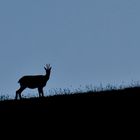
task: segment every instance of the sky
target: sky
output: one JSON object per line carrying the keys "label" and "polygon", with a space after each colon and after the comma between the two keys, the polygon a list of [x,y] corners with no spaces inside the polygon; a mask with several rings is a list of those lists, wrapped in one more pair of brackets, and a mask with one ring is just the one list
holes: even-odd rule
{"label": "sky", "polygon": [[[14,97],[15,95],[15,91],[19,88],[19,84],[17,82],[23,75],[41,75],[45,74],[44,66],[49,63],[52,67],[51,77],[44,89],[45,94],[49,95],[49,90],[63,88],[76,89],[82,86],[83,87],[88,85],[97,86],[101,84],[108,85],[106,84],[119,85],[123,83],[127,85],[133,81],[140,81],[140,66],[139,62],[140,58],[140,0],[0,0],[0,94],[8,95]],[[23,94],[37,94],[37,90],[26,89]]]}

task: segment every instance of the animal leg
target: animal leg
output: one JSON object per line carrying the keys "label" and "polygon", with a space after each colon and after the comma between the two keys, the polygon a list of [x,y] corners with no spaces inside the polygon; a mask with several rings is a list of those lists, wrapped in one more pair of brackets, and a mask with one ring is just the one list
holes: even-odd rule
{"label": "animal leg", "polygon": [[16,99],[17,99],[19,95],[20,100],[21,99],[21,95],[22,91],[27,87],[20,87],[16,92],[15,100]]}
{"label": "animal leg", "polygon": [[40,97],[44,97],[44,95],[43,88],[38,88],[39,96]]}

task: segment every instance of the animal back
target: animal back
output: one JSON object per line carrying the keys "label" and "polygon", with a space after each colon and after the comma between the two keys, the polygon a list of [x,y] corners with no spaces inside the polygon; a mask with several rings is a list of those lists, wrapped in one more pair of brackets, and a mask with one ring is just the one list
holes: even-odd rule
{"label": "animal back", "polygon": [[20,79],[19,79],[18,83],[20,83],[20,85],[30,88],[34,88],[43,87],[46,85],[47,81],[45,78],[45,76],[41,75],[37,75],[35,76],[25,76]]}

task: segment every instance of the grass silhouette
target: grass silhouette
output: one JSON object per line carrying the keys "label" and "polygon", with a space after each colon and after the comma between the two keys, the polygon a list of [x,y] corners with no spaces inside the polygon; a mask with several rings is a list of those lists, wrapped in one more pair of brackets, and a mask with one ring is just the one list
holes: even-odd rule
{"label": "grass silhouette", "polygon": [[[80,90],[79,90],[76,92],[71,93],[68,89],[60,90],[62,93],[57,92],[59,91],[55,91],[56,94],[51,96],[39,97],[41,98],[37,97],[24,98],[20,100],[8,99],[6,98],[0,101],[0,112],[12,112],[10,113],[17,112],[22,112],[20,113],[29,112],[49,112],[59,110],[60,112],[62,111],[69,112],[73,110],[81,110],[86,111],[87,108],[91,108],[95,110],[100,106],[104,107],[105,106],[110,108],[110,106],[115,105],[123,104],[124,102],[126,105],[126,98],[121,98],[125,100],[119,100],[122,99],[117,97],[130,97],[129,99],[131,99],[134,97],[139,97],[140,95],[140,87],[138,86],[134,86],[123,88],[116,89],[115,87],[108,86],[108,88],[104,89],[100,88],[100,91],[99,89],[95,89],[87,88],[88,90],[84,92],[80,92]],[[127,101],[127,105],[132,102],[129,102]]]}

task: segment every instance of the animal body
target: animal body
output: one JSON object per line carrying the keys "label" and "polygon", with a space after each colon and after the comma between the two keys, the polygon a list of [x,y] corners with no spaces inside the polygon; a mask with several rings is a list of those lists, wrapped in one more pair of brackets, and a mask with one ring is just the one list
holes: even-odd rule
{"label": "animal body", "polygon": [[39,97],[44,97],[43,87],[44,88],[46,86],[47,82],[50,78],[51,68],[53,68],[49,65],[51,64],[46,64],[46,67],[43,68],[45,69],[46,73],[45,75],[31,75],[23,76],[23,77],[19,79],[18,83],[20,84],[20,87],[16,92],[15,100],[16,99],[19,97],[20,99],[22,98],[21,95],[22,91],[26,89],[27,88],[33,89],[37,88],[38,89]]}

